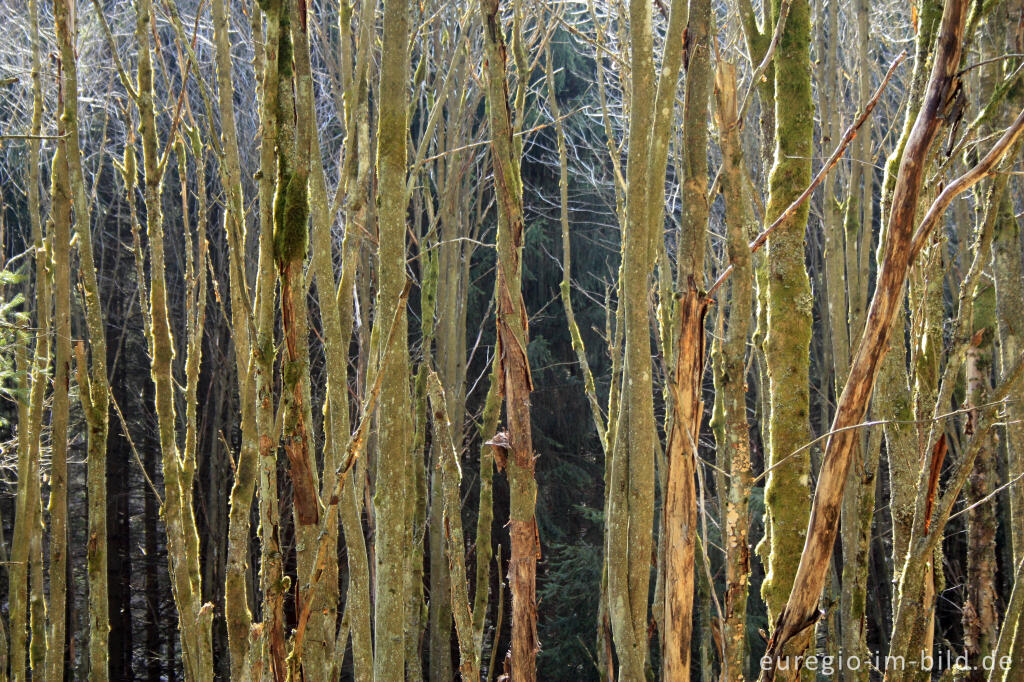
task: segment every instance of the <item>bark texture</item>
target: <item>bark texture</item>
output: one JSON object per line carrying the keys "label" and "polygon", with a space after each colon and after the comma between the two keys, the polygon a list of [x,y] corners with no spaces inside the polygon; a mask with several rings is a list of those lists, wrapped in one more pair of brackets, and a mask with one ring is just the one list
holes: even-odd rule
{"label": "bark texture", "polygon": [[527,352],[529,342],[528,321],[522,294],[522,250],[524,235],[522,181],[520,175],[520,144],[515,138],[507,84],[507,49],[501,19],[499,0],[480,0],[479,7],[483,28],[486,59],[486,95],[498,216],[496,294],[498,393],[504,398],[507,430],[506,459],[504,466],[509,483],[511,551],[508,576],[512,597],[512,632],[510,650],[510,673],[513,679],[527,682],[536,679],[536,656],[540,646],[537,634],[536,569],[540,548],[535,512],[537,491],[530,414],[530,393],[533,387]]}
{"label": "bark texture", "polygon": [[[380,76],[380,112],[377,139],[377,169],[379,193],[379,286],[377,294],[375,332],[382,347],[379,354],[382,379],[378,412],[379,449],[374,496],[376,515],[376,561],[374,674],[376,679],[402,679],[404,675],[405,574],[408,549],[405,505],[410,468],[409,451],[411,443],[407,420],[409,413],[409,376],[406,319],[401,297],[405,284],[406,178],[407,95],[409,8],[406,0],[385,0],[383,46]],[[397,332],[390,338],[384,338],[383,329],[394,318],[398,320]]]}

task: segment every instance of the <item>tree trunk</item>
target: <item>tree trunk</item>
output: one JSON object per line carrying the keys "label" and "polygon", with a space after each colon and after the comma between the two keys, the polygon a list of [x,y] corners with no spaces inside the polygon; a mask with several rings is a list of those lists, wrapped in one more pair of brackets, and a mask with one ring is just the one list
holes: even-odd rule
{"label": "tree trunk", "polygon": [[[406,278],[406,208],[405,193],[407,149],[407,92],[409,21],[409,7],[406,0],[385,0],[381,65],[377,164],[379,209],[378,240],[379,282],[377,294],[374,331],[378,341],[379,372],[383,374],[377,415],[379,452],[374,498],[376,518],[375,575],[376,581],[374,674],[377,679],[399,680],[404,678],[405,573],[409,549],[405,503],[410,468],[409,455],[409,377],[406,314],[401,297]],[[386,330],[392,319],[397,319],[398,325],[393,338],[387,339]]]}
{"label": "tree trunk", "polygon": [[[782,613],[792,586],[804,540],[810,502],[810,452],[807,448],[795,457],[789,456],[809,440],[809,347],[813,318],[811,291],[804,260],[804,238],[809,210],[805,204],[769,238],[767,246],[768,287],[767,330],[765,353],[769,383],[769,438],[767,467],[772,467],[765,484],[765,506],[771,533],[766,577],[761,589],[771,621]],[[807,0],[793,1],[774,58],[775,158],[769,178],[769,196],[765,217],[769,224],[810,184],[813,125],[809,59],[810,13]],[[799,655],[808,644],[810,632],[788,652]],[[780,2],[772,2],[773,26],[778,20]],[[784,679],[794,679],[795,664],[791,664]]]}
{"label": "tree trunk", "polygon": [[685,31],[686,53],[684,57],[674,46],[677,27],[673,22],[683,20],[681,3],[674,3],[670,14],[665,59],[668,66],[659,81],[651,142],[650,168],[646,184],[649,189],[648,208],[652,237],[660,240],[664,219],[664,190],[668,135],[666,118],[671,121],[671,113],[680,59],[686,60],[686,87],[683,105],[682,195],[684,207],[678,243],[674,329],[668,338],[674,339],[668,377],[672,416],[665,450],[666,466],[661,550],[664,554],[665,579],[663,651],[663,679],[684,679],[689,678],[697,524],[696,459],[703,411],[702,386],[705,347],[704,322],[707,304],[704,293],[704,266],[705,236],[709,215],[707,146],[709,142],[708,113],[712,80],[710,39],[713,32],[711,3],[706,0],[692,0],[689,9]]}
{"label": "tree trunk", "polygon": [[726,201],[726,220],[729,257],[734,269],[731,281],[731,296],[726,335],[715,358],[716,406],[714,424],[720,464],[727,463],[730,476],[724,513],[724,531],[726,554],[725,622],[722,635],[724,650],[721,673],[722,682],[741,681],[745,679],[748,580],[750,575],[748,530],[749,526],[748,501],[752,487],[749,432],[746,410],[746,345],[749,332],[753,294],[752,258],[746,241],[754,223],[746,193],[746,173],[737,120],[735,66],[721,61],[716,76],[717,127],[723,152],[722,188]]}
{"label": "tree trunk", "polygon": [[[19,333],[16,338],[18,343],[14,350],[22,392],[17,401],[17,486],[15,520],[9,578],[9,609],[11,628],[11,679],[26,680],[26,620],[29,627],[28,666],[33,677],[41,674],[47,652],[45,595],[43,591],[42,545],[44,532],[41,505],[41,476],[43,413],[50,359],[51,295],[50,281],[51,271],[40,207],[40,140],[36,138],[29,141],[28,204],[33,256],[31,266],[35,276],[25,288],[27,298],[36,300],[36,325],[41,333],[36,335],[33,356],[29,359],[29,336]],[[40,71],[40,45],[37,2],[32,2],[29,7],[32,35],[32,86],[33,92],[32,135],[38,136],[41,131],[43,96]],[[67,187],[66,165],[61,168],[63,156],[59,153],[54,156],[55,172],[52,180],[54,233],[69,229],[71,201]],[[55,457],[58,451],[56,430],[53,435]],[[63,436],[66,444],[66,419]]]}
{"label": "tree trunk", "polygon": [[248,589],[251,509],[257,474],[258,458],[258,434],[256,426],[255,387],[250,333],[251,305],[245,272],[246,252],[245,222],[241,186],[241,164],[233,101],[232,57],[229,33],[230,5],[226,0],[216,0],[212,5],[212,13],[217,67],[218,99],[221,127],[221,182],[227,192],[224,226],[227,246],[232,341],[239,398],[241,442],[230,497],[225,575],[225,613],[232,680],[246,676],[245,664],[248,659],[249,632],[252,622]]}
{"label": "tree trunk", "polygon": [[[209,679],[213,674],[211,630],[213,606],[202,604],[201,571],[198,534],[192,503],[192,491],[195,469],[195,434],[187,440],[184,453],[180,453],[176,439],[175,393],[172,364],[175,351],[167,303],[163,216],[161,207],[163,170],[159,158],[150,43],[152,8],[150,0],[140,0],[137,6],[136,38],[139,46],[137,102],[143,151],[147,233],[150,256],[149,319],[151,328],[147,330],[164,477],[164,512],[170,573],[179,619],[184,670],[190,679]],[[187,323],[189,337],[186,356],[186,421],[195,419],[196,388],[201,357],[202,313],[190,310]],[[205,259],[197,278],[206,278]],[[195,283],[205,299],[205,286]],[[129,181],[129,191],[135,190],[133,176]]]}
{"label": "tree trunk", "polygon": [[[427,390],[431,403],[434,428],[434,438],[438,441],[441,452],[440,464],[444,479],[442,484],[445,492],[444,515],[445,551],[448,558],[450,573],[450,601],[458,635],[460,654],[460,674],[464,681],[480,680],[478,662],[479,658],[472,623],[473,618],[469,604],[467,578],[464,555],[465,551],[462,528],[459,487],[461,476],[458,454],[451,436],[451,425],[448,419],[445,395],[437,375],[431,371],[427,377]],[[439,599],[444,595],[434,594]]]}
{"label": "tree trunk", "polygon": [[[976,668],[968,674],[969,681],[980,682],[986,679],[982,658],[993,651],[997,641],[998,613],[996,538],[997,521],[995,505],[984,500],[996,487],[999,478],[996,463],[996,441],[993,433],[975,433],[973,437],[982,440],[967,486],[966,503],[974,508],[968,513],[966,602],[963,609],[964,643],[970,666]],[[993,340],[996,325],[995,292],[990,283],[984,282],[974,291],[973,318],[973,342],[967,353],[966,367],[967,383],[967,407],[975,407],[987,404],[990,392],[993,361]],[[977,427],[977,413],[968,416],[971,428]],[[1001,196],[993,196],[991,200],[1001,203]],[[1001,211],[998,204],[990,210]]]}
{"label": "tree trunk", "polygon": [[491,150],[498,210],[496,305],[497,338],[495,351],[499,364],[499,394],[504,397],[507,423],[506,468],[510,491],[510,522],[511,552],[508,577],[512,595],[511,679],[528,682],[536,679],[536,655],[539,648],[536,619],[536,566],[540,550],[535,514],[537,488],[535,483],[529,395],[533,387],[527,352],[529,340],[527,316],[521,290],[521,262],[524,231],[522,181],[520,175],[520,145],[515,138],[507,88],[507,52],[501,21],[499,0],[480,0],[480,15],[483,26],[486,60],[486,94],[491,136]]}
{"label": "tree trunk", "polygon": [[90,371],[84,345],[80,344],[77,351],[79,395],[87,422],[88,556],[89,663],[90,679],[100,682],[108,679],[107,663],[109,626],[107,576],[106,484],[106,453],[108,430],[109,387],[107,371],[107,348],[98,280],[93,254],[89,200],[86,190],[82,166],[82,156],[79,144],[77,63],[74,45],[75,3],[68,0],[60,0],[54,4],[55,23],[63,76],[62,85],[64,95],[62,117],[66,126],[67,160],[74,211],[80,263],[80,272],[91,363]]}

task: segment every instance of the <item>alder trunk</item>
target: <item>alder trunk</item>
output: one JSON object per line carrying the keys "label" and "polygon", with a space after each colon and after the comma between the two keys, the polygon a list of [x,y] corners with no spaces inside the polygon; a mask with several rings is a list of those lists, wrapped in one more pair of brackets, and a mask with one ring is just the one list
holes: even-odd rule
{"label": "alder trunk", "polygon": [[62,117],[65,126],[66,154],[73,203],[89,354],[82,343],[76,349],[79,395],[87,425],[88,561],[89,665],[90,679],[100,682],[109,678],[107,665],[109,626],[107,574],[106,485],[106,452],[108,432],[109,382],[107,371],[107,351],[104,320],[92,243],[89,197],[86,191],[79,140],[77,59],[74,45],[75,3],[70,0],[60,0],[54,4],[54,17],[63,78],[61,83],[64,95]]}
{"label": "alder trunk", "polygon": [[[407,420],[409,413],[409,376],[406,313],[401,295],[406,281],[406,232],[407,90],[409,26],[409,6],[406,0],[385,0],[379,95],[380,99],[377,152],[379,216],[378,238],[379,285],[377,296],[374,330],[378,344],[382,380],[377,414],[379,451],[375,486],[376,538],[374,672],[377,679],[400,680],[405,676],[405,574],[408,554],[406,500],[410,468],[409,450],[411,442]],[[386,331],[393,318],[397,320],[396,333],[389,338]]]}
{"label": "alder trunk", "polygon": [[726,204],[727,245],[730,263],[734,266],[726,334],[715,357],[716,407],[713,423],[719,455],[718,464],[728,466],[729,477],[724,514],[724,532],[726,556],[726,586],[722,640],[724,651],[720,679],[724,682],[745,680],[747,604],[750,571],[749,532],[749,498],[752,487],[751,457],[746,402],[746,349],[753,299],[752,258],[746,241],[754,222],[746,193],[746,174],[736,112],[736,67],[730,63],[720,62],[716,74],[716,118],[723,154],[722,186]]}

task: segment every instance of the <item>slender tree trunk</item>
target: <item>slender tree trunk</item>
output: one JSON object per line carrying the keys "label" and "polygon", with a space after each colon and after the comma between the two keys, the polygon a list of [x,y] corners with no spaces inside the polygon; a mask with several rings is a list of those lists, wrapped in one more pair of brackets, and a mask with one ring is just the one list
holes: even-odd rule
{"label": "slender tree trunk", "polygon": [[[375,631],[374,674],[377,679],[399,680],[404,678],[405,572],[408,553],[405,504],[409,471],[409,378],[406,313],[402,306],[401,293],[405,284],[406,183],[407,89],[409,24],[409,7],[406,0],[385,0],[381,65],[377,163],[379,207],[378,240],[379,278],[374,329],[379,345],[379,372],[383,374],[377,415],[379,451],[374,502],[376,512]],[[386,328],[397,315],[398,326],[392,339],[387,339]]]}
{"label": "slender tree trunk", "polygon": [[[17,460],[17,473],[18,483],[15,504],[15,516],[10,559],[11,567],[9,574],[9,593],[11,679],[15,681],[27,680],[28,670],[27,652],[28,640],[29,590],[28,586],[31,522],[33,515],[31,509],[31,473],[29,439],[29,402],[22,399],[17,402],[18,422],[25,426],[18,435]],[[16,362],[19,371],[27,374],[29,370],[28,348],[16,348]],[[26,388],[27,381],[22,380],[22,388]]]}
{"label": "slender tree trunk", "polygon": [[70,254],[72,197],[69,183],[66,145],[59,144],[60,152],[55,156],[52,175],[53,275],[55,295],[55,343],[56,347],[51,437],[52,443],[49,508],[50,524],[50,623],[48,655],[46,665],[46,679],[60,679],[64,678],[67,597],[68,475],[67,466],[69,410],[69,386],[71,357]]}
{"label": "slender tree trunk", "polygon": [[[164,512],[170,573],[179,619],[184,670],[190,679],[208,679],[214,675],[211,634],[213,606],[202,604],[201,571],[198,534],[192,503],[192,491],[195,469],[195,406],[203,324],[202,310],[189,307],[187,326],[189,336],[186,357],[186,421],[193,425],[183,454],[177,446],[173,371],[174,345],[167,303],[163,216],[161,206],[163,170],[159,157],[150,46],[151,0],[140,0],[137,6],[136,37],[139,47],[137,96],[143,152],[147,233],[150,256],[149,317],[150,325],[147,335],[150,344],[151,372],[154,385],[164,483]],[[206,274],[204,257],[196,277],[205,280]],[[183,143],[179,140],[179,153],[184,161]],[[200,285],[201,295],[205,300],[205,285]],[[129,182],[129,192],[134,188],[134,177]],[[206,249],[204,238],[199,251]]]}
{"label": "slender tree trunk", "polygon": [[[703,411],[702,386],[705,347],[704,324],[707,303],[704,294],[704,252],[709,213],[708,182],[709,105],[712,86],[711,37],[713,30],[711,4],[708,0],[690,0],[685,33],[686,88],[683,105],[682,179],[683,213],[678,245],[675,310],[673,359],[670,363],[669,388],[672,416],[665,453],[667,464],[664,510],[662,525],[665,574],[665,597],[663,659],[663,679],[689,678],[697,523],[696,460]],[[649,206],[652,236],[660,240],[664,217],[664,183],[667,154],[666,108],[671,110],[680,55],[671,45],[678,30],[672,21],[683,21],[681,3],[674,3],[670,17],[665,58],[669,66],[659,79],[648,181],[650,191]],[[704,600],[708,615],[711,600]]]}
{"label": "slender tree trunk", "polygon": [[[35,279],[25,286],[27,299],[36,299],[36,324],[40,331],[36,336],[34,355],[29,359],[29,336],[19,333],[15,359],[19,371],[25,372],[19,382],[25,393],[17,399],[17,491],[12,559],[24,563],[14,564],[10,572],[10,609],[12,630],[16,626],[19,642],[13,656],[12,677],[20,680],[25,674],[25,620],[28,615],[30,629],[29,664],[34,677],[41,673],[47,652],[46,623],[46,597],[43,586],[43,526],[41,502],[41,473],[43,430],[43,412],[50,361],[51,296],[50,279],[52,275],[49,252],[46,247],[46,232],[40,212],[40,140],[32,138],[29,142],[29,174],[28,201]],[[32,36],[32,134],[39,135],[42,123],[43,95],[40,68],[39,12],[37,2],[32,2],[29,7]],[[61,219],[66,230],[70,228],[71,208],[66,165],[59,179],[60,187],[54,185],[53,192],[53,220]],[[59,430],[52,431],[54,461],[59,469]],[[67,443],[67,419],[61,434]],[[63,393],[63,404],[67,405],[67,388]],[[60,155],[55,155],[54,162],[59,164]]]}
{"label": "slender tree trunk", "polygon": [[[838,397],[848,377],[851,354],[851,338],[859,336],[861,315],[860,286],[868,277],[860,271],[861,235],[865,232],[870,243],[871,224],[861,221],[862,200],[871,209],[870,128],[855,141],[857,159],[850,167],[849,186],[844,207],[836,194],[834,174],[827,176],[823,183],[823,202],[825,249],[824,255],[828,302],[830,347],[834,374],[834,397]],[[873,458],[877,452],[867,449],[866,439],[862,438],[854,454],[841,513],[843,559],[838,643],[845,655],[867,656],[865,611],[867,603],[868,550],[875,489]],[[823,121],[822,139],[837,140],[843,134],[840,126],[841,84],[836,55],[842,44],[839,32],[839,12],[837,4],[819,2],[818,48],[820,71],[817,78]],[[856,7],[858,53],[856,57],[860,72],[866,76],[859,81],[858,98],[862,102],[870,99],[869,8],[866,2],[858,0]],[[868,679],[869,671],[865,665],[858,670],[843,669],[842,676],[847,680]],[[860,188],[862,181],[868,189],[862,196]],[[826,431],[828,414],[825,410],[823,427]]]}
{"label": "slender tree trunk", "polygon": [[[430,466],[430,492],[431,500],[429,517],[430,595],[446,595],[455,589],[449,571],[445,548],[443,475],[441,471],[442,462],[447,455],[441,450],[441,443],[433,441],[429,456]],[[451,648],[452,622],[452,605],[450,600],[431,598],[428,605],[429,651],[429,679],[433,682],[446,682],[452,679]]]}
{"label": "slender tree trunk", "polygon": [[[976,433],[973,437],[982,440],[967,486],[965,502],[973,507],[968,514],[966,599],[962,617],[966,650],[972,670],[967,679],[979,682],[986,678],[982,658],[992,652],[997,642],[998,614],[996,538],[997,521],[995,506],[984,499],[993,492],[998,482],[995,433]],[[967,351],[966,369],[967,381],[967,405],[972,408],[988,403],[993,361],[993,340],[996,325],[995,292],[991,284],[984,281],[974,293],[972,346]],[[977,426],[977,414],[969,415],[970,430]],[[1001,196],[993,196],[991,200],[1001,203]],[[989,210],[1000,211],[998,205]]]}
{"label": "slender tree trunk", "polygon": [[[10,595],[12,680],[26,679],[26,619],[30,633],[28,666],[34,677],[42,671],[47,649],[45,596],[43,592],[42,544],[44,531],[41,506],[41,474],[43,411],[50,364],[51,294],[50,282],[51,270],[40,206],[40,141],[34,139],[29,141],[28,203],[33,254],[34,282],[26,287],[27,296],[36,300],[36,325],[41,331],[36,336],[33,358],[28,357],[28,337],[22,334],[16,352],[17,367],[24,372],[20,381],[24,394],[18,399],[17,458],[17,497],[9,583]],[[37,2],[32,2],[29,7],[32,36],[32,85],[33,91],[32,136],[41,133],[43,98],[40,70],[40,47]],[[71,206],[65,166],[63,175],[58,167],[53,187],[54,201],[53,221],[61,220],[68,228]],[[57,153],[54,162],[60,165],[62,157]]]}
{"label": "slender tree trunk", "polygon": [[506,459],[504,463],[510,486],[510,522],[511,552],[508,577],[512,595],[511,678],[528,682],[536,679],[536,655],[539,648],[536,619],[536,564],[541,552],[535,516],[536,496],[529,396],[533,386],[526,350],[529,342],[527,316],[521,289],[521,263],[524,229],[522,183],[520,175],[520,145],[515,138],[507,87],[507,53],[498,0],[481,0],[479,8],[483,26],[486,60],[486,94],[491,136],[491,150],[498,210],[496,305],[497,342],[496,353],[499,364],[499,394],[504,397],[507,423]]}
{"label": "slender tree trunk", "polygon": [[277,682],[285,678],[284,593],[287,589],[284,573],[280,537],[280,519],[278,506],[277,461],[278,434],[275,428],[275,408],[273,396],[275,354],[275,298],[277,279],[274,255],[274,199],[277,171],[278,115],[279,106],[278,63],[282,29],[280,22],[281,0],[272,0],[262,9],[263,29],[261,33],[256,12],[253,16],[253,35],[262,35],[262,45],[256,48],[256,72],[261,75],[261,130],[259,194],[260,216],[260,234],[255,307],[256,331],[252,363],[255,369],[259,466],[259,530],[261,543],[260,578],[263,623],[258,632],[259,650],[248,657],[257,666],[249,673],[255,677],[266,675]]}
{"label": "slender tree trunk", "polygon": [[75,4],[69,0],[60,0],[54,4],[56,32],[63,76],[62,85],[64,95],[62,117],[65,127],[66,153],[73,203],[80,264],[80,271],[91,362],[90,369],[84,345],[79,345],[77,351],[79,394],[87,424],[88,553],[89,655],[90,680],[100,682],[108,678],[107,664],[109,627],[107,573],[106,486],[106,453],[108,429],[109,386],[107,372],[107,352],[102,309],[96,268],[94,263],[89,204],[83,173],[81,150],[79,146],[77,65],[74,45],[75,25]]}
{"label": "slender tree trunk", "polygon": [[[996,314],[998,338],[997,376],[1004,379],[1011,370],[1015,361],[1024,351],[1024,289],[1020,284],[1024,279],[1020,222],[1015,215],[1010,194],[1003,192],[992,247],[992,269],[996,293]],[[1013,481],[1024,475],[1024,404],[1018,401],[1007,404],[1005,432],[1008,480]],[[1018,483],[1009,488],[1010,528],[1013,562],[1018,566],[1024,557],[1024,487]],[[995,8],[989,20],[997,30],[1004,26],[1016,26],[1024,16],[1024,2],[1016,0]],[[1003,60],[990,68],[996,71],[992,81],[1008,78],[1022,61],[1018,58],[1014,60]],[[1018,107],[1024,98],[1019,82],[1008,98],[1011,107],[1004,107],[1008,113],[1002,117],[1005,124],[1014,105]],[[1003,44],[1013,52],[1016,48],[1018,38],[1013,30],[1006,30]],[[996,178],[995,185],[1005,182],[1005,178]]]}
{"label": "slender tree trunk", "polygon": [[[472,625],[472,613],[469,605],[467,577],[464,555],[465,551],[462,528],[459,488],[461,473],[457,452],[451,434],[451,425],[448,419],[445,395],[437,375],[432,372],[427,375],[427,389],[432,409],[434,436],[440,443],[442,458],[440,463],[444,477],[443,485],[445,490],[444,513],[445,553],[448,557],[451,578],[450,587],[450,601],[458,635],[460,654],[460,674],[464,681],[479,680],[478,653]],[[433,595],[442,599],[444,595]]]}
{"label": "slender tree trunk", "polygon": [[250,332],[251,306],[245,271],[246,249],[245,223],[241,185],[241,166],[233,100],[234,93],[229,30],[230,4],[225,0],[216,0],[212,5],[213,26],[216,49],[218,99],[221,127],[221,181],[227,193],[224,227],[228,249],[228,266],[231,319],[231,333],[239,395],[241,443],[230,498],[225,576],[225,613],[232,680],[246,676],[245,664],[248,659],[249,632],[252,622],[248,590],[250,515],[257,474],[258,458],[258,440]]}
{"label": "slender tree trunk", "polygon": [[[1019,284],[1024,278],[1021,262],[1021,235],[1020,224],[1014,213],[1009,195],[1005,194],[1001,200],[993,243],[993,273],[995,281],[999,348],[999,376],[1005,379],[1017,357],[1024,353],[1024,292]],[[1012,481],[1024,475],[1024,406],[1017,402],[1008,405],[1005,430],[1008,461],[1007,471],[1008,479]],[[1015,484],[1009,491],[1011,514],[1011,535],[1014,561],[1019,564],[1024,556],[1024,487]]]}
{"label": "slender tree trunk", "polygon": [[[344,339],[343,349],[347,351],[352,334],[354,311],[354,289],[360,249],[360,231],[366,231],[367,215],[366,205],[371,164],[369,137],[368,96],[369,85],[368,68],[373,21],[360,21],[359,49],[354,60],[350,57],[350,42],[345,38],[350,32],[351,8],[345,5],[340,18],[343,40],[343,59],[346,64],[354,61],[353,78],[345,87],[346,107],[346,228],[342,246],[342,268],[336,296],[340,327],[339,339]],[[370,567],[360,514],[362,487],[359,483],[360,475],[356,473],[343,491],[340,514],[346,545],[350,581],[346,597],[346,612],[349,618],[356,680],[362,681],[373,679],[374,648],[371,636]],[[359,16],[370,16],[376,11],[376,2],[364,0]],[[339,388],[348,389],[347,361],[337,376]],[[341,434],[350,432],[348,409],[342,409]]]}
{"label": "slender tree trunk", "polygon": [[737,119],[735,65],[720,61],[716,75],[717,126],[723,153],[722,187],[726,202],[727,237],[729,258],[734,267],[731,284],[731,300],[727,321],[726,336],[715,359],[716,397],[715,433],[720,455],[719,463],[727,462],[730,475],[724,513],[724,531],[726,554],[725,620],[722,637],[725,651],[721,672],[721,682],[741,681],[745,679],[747,604],[750,570],[748,502],[752,485],[749,432],[746,410],[746,349],[753,299],[752,259],[746,242],[754,221],[746,194],[746,173]]}
{"label": "slender tree trunk", "polygon": [[[627,157],[624,228],[619,288],[624,348],[621,375],[613,371],[613,386],[621,377],[622,385],[609,419],[608,444],[613,455],[606,476],[606,558],[608,615],[620,664],[620,676],[626,679],[641,679],[647,665],[647,604],[651,561],[654,494],[654,454],[657,447],[653,410],[651,353],[648,317],[648,282],[660,244],[664,207],[664,184],[670,126],[683,51],[682,36],[687,14],[681,2],[672,2],[661,78],[655,76],[651,6],[642,2],[629,3],[629,40],[631,47],[629,99],[629,147]],[[686,527],[696,529],[687,519],[695,519],[691,444],[686,441],[687,432],[696,433],[689,417],[700,396],[693,393],[692,372],[699,360],[692,354],[683,361],[683,374],[674,376],[673,444],[668,450],[669,474],[666,478],[666,519],[682,534],[659,543],[676,562],[667,568],[667,583],[673,586],[657,609],[665,614],[666,670],[687,671],[692,600],[684,581],[693,584],[692,533],[687,538]],[[692,352],[701,341],[688,332],[700,329],[701,312],[691,307],[680,313],[683,342]],[[698,284],[691,278],[687,301],[691,304],[699,303]],[[672,582],[674,576],[684,583]]]}

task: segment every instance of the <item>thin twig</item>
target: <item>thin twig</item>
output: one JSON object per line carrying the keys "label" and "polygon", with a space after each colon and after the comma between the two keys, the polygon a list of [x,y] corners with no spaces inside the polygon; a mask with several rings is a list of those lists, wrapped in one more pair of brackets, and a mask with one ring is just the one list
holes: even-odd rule
{"label": "thin twig", "polygon": [[122,433],[128,442],[131,451],[147,483],[158,501],[159,506],[163,507],[163,500],[160,495],[159,491],[146,470],[133,440],[130,435],[124,416],[114,396],[110,394],[110,402],[118,416],[122,429]]}
{"label": "thin twig", "polygon": [[995,401],[984,405],[958,409],[930,418],[910,420],[879,420],[863,422],[832,430],[820,435],[784,457],[752,480],[753,485],[761,480],[770,472],[784,463],[791,458],[813,446],[817,443],[843,431],[893,424],[926,424],[973,411],[979,409],[996,405],[1000,401]]}
{"label": "thin twig", "polygon": [[43,135],[21,134],[0,134],[0,140],[13,140],[17,139],[30,140],[41,140],[62,139],[67,137],[67,133],[60,135]]}
{"label": "thin twig", "polygon": [[948,522],[984,504],[993,498],[1002,491],[1010,487],[1019,481],[1024,477],[1024,472],[1001,486],[1000,486],[984,497],[967,507],[951,515],[947,521]]}

